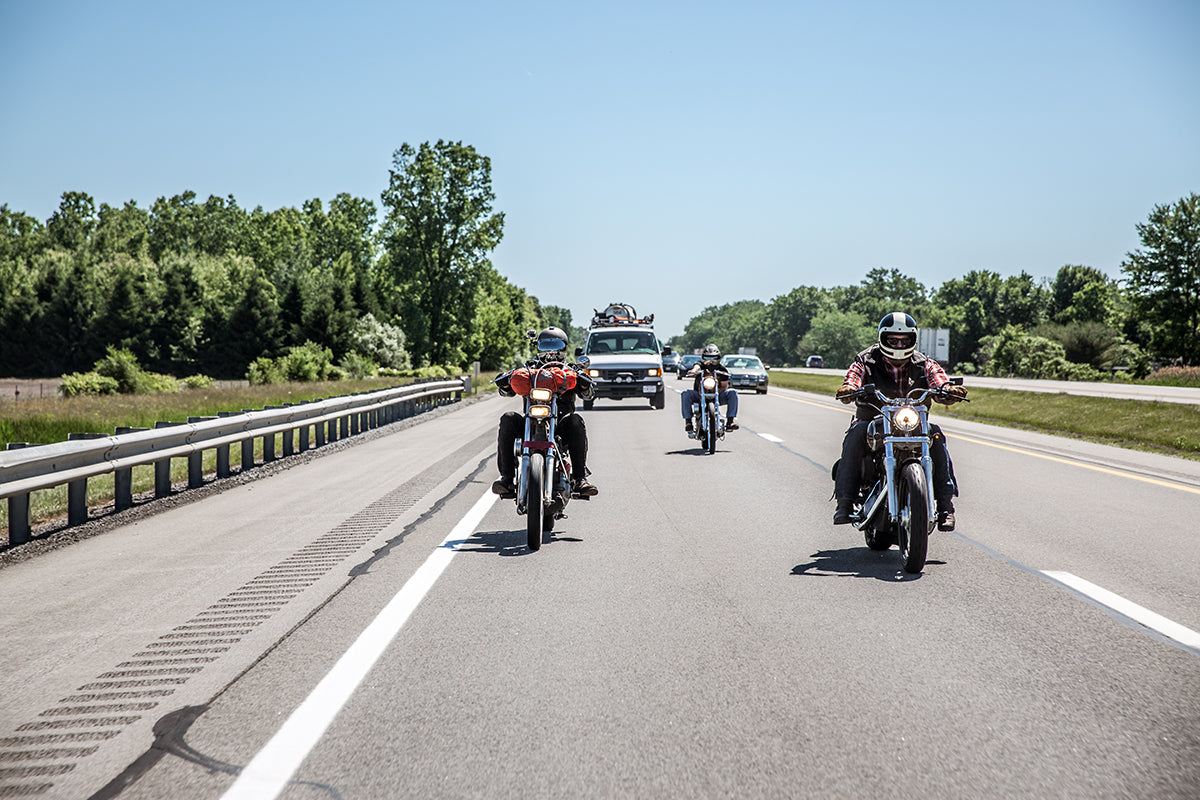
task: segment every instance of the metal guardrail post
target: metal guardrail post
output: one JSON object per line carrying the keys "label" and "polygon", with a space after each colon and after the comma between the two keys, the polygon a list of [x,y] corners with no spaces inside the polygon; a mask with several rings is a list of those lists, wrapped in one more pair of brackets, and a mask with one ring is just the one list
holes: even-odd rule
{"label": "metal guardrail post", "polygon": [[[282,433],[283,457],[289,457],[293,455],[295,451],[295,442],[296,434],[295,429],[288,429]],[[284,404],[284,408],[292,407],[295,404]]]}
{"label": "metal guardrail post", "polygon": [[[82,524],[88,520],[87,488],[88,482],[85,477],[68,483],[68,525],[72,526]],[[106,434],[90,433],[69,433],[66,441],[75,441],[99,438],[104,438]]]}
{"label": "metal guardrail post", "polygon": [[[31,514],[30,493],[25,493],[8,497],[8,539],[9,545],[26,544],[31,539]],[[14,450],[34,446],[29,443],[9,442],[6,450]]]}
{"label": "metal guardrail post", "polygon": [[[188,487],[191,489],[202,487],[203,483],[203,450],[198,450],[188,456]],[[194,423],[216,419],[219,417],[211,416],[202,416],[198,417],[188,417],[188,423]]]}
{"label": "metal guardrail post", "polygon": [[316,443],[316,447],[323,447],[326,443],[327,422],[319,422],[314,425]]}
{"label": "metal guardrail post", "polygon": [[[250,437],[241,441],[241,464],[240,469],[242,473],[255,466],[254,453],[254,438]],[[241,413],[250,413],[253,409],[243,409]]]}
{"label": "metal guardrail post", "polygon": [[[170,495],[172,486],[171,481],[171,472],[170,457],[154,462],[155,478],[155,498],[162,498]],[[175,426],[179,423],[167,421],[156,421],[154,427],[156,429]]]}
{"label": "metal guardrail post", "polygon": [[[271,433],[263,437],[263,463],[265,464],[276,459],[275,450],[275,433]],[[264,406],[264,410],[276,410],[282,408],[282,406]]]}
{"label": "metal guardrail post", "polygon": [[[132,467],[127,467],[114,470],[114,503],[116,511],[126,510],[133,507],[132,490]],[[114,435],[119,435],[134,432],[147,430],[149,428],[122,426],[114,430]]]}
{"label": "metal guardrail post", "polygon": [[[216,474],[218,479],[228,478],[231,474],[230,465],[230,444],[219,445],[216,449]],[[218,418],[223,418],[233,416],[232,412],[218,412]]]}

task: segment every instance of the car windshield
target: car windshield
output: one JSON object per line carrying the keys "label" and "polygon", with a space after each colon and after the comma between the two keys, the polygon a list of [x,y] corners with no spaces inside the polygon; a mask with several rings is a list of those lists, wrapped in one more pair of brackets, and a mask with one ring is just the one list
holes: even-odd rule
{"label": "car windshield", "polygon": [[588,342],[587,353],[591,355],[607,353],[648,354],[658,354],[660,349],[653,331],[637,330],[629,331],[610,331],[595,333],[591,336]]}
{"label": "car windshield", "polygon": [[688,366],[693,365],[699,361],[701,357],[694,355],[686,355],[681,358],[681,364]]}
{"label": "car windshield", "polygon": [[756,357],[742,357],[731,357],[726,360],[725,365],[727,368],[750,369],[761,369],[761,361]]}

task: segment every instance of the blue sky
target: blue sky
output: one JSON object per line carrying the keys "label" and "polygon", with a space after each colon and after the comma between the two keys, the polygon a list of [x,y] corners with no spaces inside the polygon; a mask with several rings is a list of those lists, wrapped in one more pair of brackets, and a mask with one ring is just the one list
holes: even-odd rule
{"label": "blue sky", "polygon": [[705,307],[743,299],[768,300],[797,286],[857,284],[872,267],[894,267],[932,287],[975,268],[1050,277],[1065,263],[1087,264],[1118,278],[1125,254],[1139,245],[1135,228],[1154,207],[1200,190],[1200,3],[1193,0],[938,2],[521,2],[171,2],[0,2],[0,203],[46,220],[69,189],[113,205],[194,191],[201,197],[233,195],[242,207],[274,209],[345,192],[379,201],[396,148],[406,142],[461,140],[492,159],[496,208],[506,214],[505,236],[492,261],[509,280],[584,322],[594,309],[617,299],[657,315],[664,340]]}

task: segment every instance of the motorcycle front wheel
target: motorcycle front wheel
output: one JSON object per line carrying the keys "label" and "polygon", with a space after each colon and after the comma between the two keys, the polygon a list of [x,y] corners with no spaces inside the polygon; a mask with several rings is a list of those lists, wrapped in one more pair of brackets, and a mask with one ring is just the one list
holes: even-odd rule
{"label": "motorcycle front wheel", "polygon": [[705,439],[705,448],[707,453],[711,454],[715,453],[717,437],[717,413],[714,403],[708,403]]}
{"label": "motorcycle front wheel", "polygon": [[905,572],[920,573],[923,569],[927,555],[929,527],[928,522],[928,488],[925,475],[919,464],[910,461],[902,468],[900,476],[900,517],[897,529],[897,538]]}
{"label": "motorcycle front wheel", "polygon": [[542,541],[544,518],[543,512],[544,506],[543,500],[544,494],[544,454],[536,452],[530,455],[527,482],[527,507],[526,511],[527,521],[527,546],[532,551],[539,551]]}

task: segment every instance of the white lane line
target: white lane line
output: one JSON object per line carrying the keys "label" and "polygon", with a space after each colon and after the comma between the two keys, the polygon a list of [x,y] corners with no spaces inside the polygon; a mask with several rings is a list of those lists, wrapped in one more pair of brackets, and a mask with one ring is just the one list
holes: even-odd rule
{"label": "white lane line", "polygon": [[773,443],[781,443],[785,440],[768,433],[758,433],[757,435],[766,440]]}
{"label": "white lane line", "polygon": [[1068,572],[1042,570],[1043,574],[1073,589],[1103,605],[1163,635],[1189,647],[1200,649],[1200,633],[1188,628]]}
{"label": "white lane line", "polygon": [[446,538],[409,579],[265,746],[243,770],[237,780],[223,796],[221,800],[269,800],[278,796],[308,754],[450,562],[456,552],[454,545],[470,536],[497,498],[489,489],[456,525]]}

